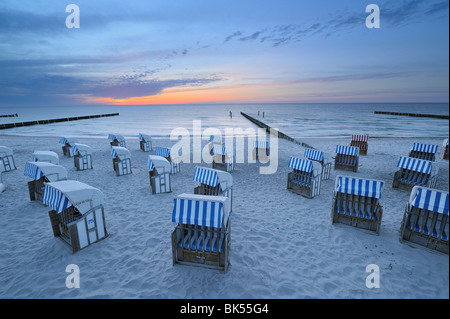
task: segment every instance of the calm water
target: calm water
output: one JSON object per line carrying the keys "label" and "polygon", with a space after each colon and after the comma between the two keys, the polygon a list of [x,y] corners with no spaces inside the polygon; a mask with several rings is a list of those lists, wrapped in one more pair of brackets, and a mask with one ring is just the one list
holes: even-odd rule
{"label": "calm water", "polygon": [[6,123],[61,118],[119,112],[120,116],[84,120],[0,130],[0,134],[30,136],[34,135],[45,136],[104,137],[110,133],[121,134],[127,137],[137,137],[139,133],[149,134],[155,138],[169,136],[174,128],[185,128],[192,134],[194,120],[201,120],[202,130],[210,127],[220,129],[224,135],[226,128],[257,128],[239,113],[242,111],[294,138],[317,137],[347,137],[353,134],[366,134],[370,136],[409,137],[449,137],[449,124],[448,120],[373,114],[375,110],[380,111],[449,115],[449,103],[442,104],[269,104],[255,105],[251,104],[233,105],[167,105],[145,106],[88,106],[66,107],[0,107],[0,114],[9,114],[18,113],[18,118],[0,118],[0,123]]}

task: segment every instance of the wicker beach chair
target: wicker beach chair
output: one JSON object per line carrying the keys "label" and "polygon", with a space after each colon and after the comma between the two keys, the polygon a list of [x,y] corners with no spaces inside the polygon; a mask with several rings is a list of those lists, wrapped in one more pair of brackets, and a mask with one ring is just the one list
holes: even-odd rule
{"label": "wicker beach chair", "polygon": [[438,145],[434,145],[418,143],[414,143],[412,149],[410,150],[409,157],[421,159],[429,161],[435,161],[436,159],[436,154],[438,151]]}
{"label": "wicker beach chair", "polygon": [[351,140],[350,146],[354,146],[359,148],[359,154],[362,155],[366,155],[368,150],[368,138],[370,138],[366,135],[352,135]]}
{"label": "wicker beach chair", "polygon": [[225,147],[226,146],[218,145],[214,145],[211,152],[212,152],[213,158],[212,164],[212,168],[216,169],[220,169],[225,171],[228,172],[232,171],[234,168],[233,159],[228,153]]}
{"label": "wicker beach chair", "polygon": [[171,192],[171,164],[163,157],[155,155],[149,155],[147,162],[147,167],[149,171],[150,187],[151,185],[152,194],[167,193]]}
{"label": "wicker beach chair", "polygon": [[168,148],[156,147],[155,150],[155,155],[163,157],[168,160],[171,165],[171,174],[174,174],[180,172],[180,163],[179,158],[171,156],[170,149]]}
{"label": "wicker beach chair", "polygon": [[33,179],[28,182],[28,186],[30,201],[36,200],[41,201],[44,193],[45,183],[67,180],[68,174],[66,168],[62,166],[46,162],[27,162],[25,166],[24,175]]}
{"label": "wicker beach chair", "polygon": [[176,223],[176,226],[172,233],[172,248],[173,264],[181,264],[216,269],[223,272],[227,272],[230,263],[229,259],[230,243],[231,219],[230,221],[231,209],[227,197],[189,194],[180,194],[174,201],[172,216],[172,222]]}
{"label": "wicker beach chair", "polygon": [[42,202],[50,207],[49,216],[54,236],[59,238],[65,243],[69,245],[74,253],[95,243],[107,237],[108,233],[106,227],[103,200],[103,193],[98,189],[77,181],[69,180],[49,183],[45,184],[45,188]]}
{"label": "wicker beach chair", "polygon": [[320,189],[322,177],[322,165],[318,162],[314,162],[310,160],[295,157],[291,157],[289,163],[289,167],[294,170],[288,174],[287,181],[287,189],[290,191],[308,198],[313,198],[320,194]]}
{"label": "wicker beach chair", "polygon": [[380,202],[381,192],[383,185],[382,181],[349,177],[341,176],[337,176],[335,186],[331,215],[332,224],[336,223],[340,223],[372,231],[379,234],[383,211],[383,208]]}
{"label": "wicker beach chair", "polygon": [[415,186],[411,192],[410,198],[405,209],[400,229],[400,242],[406,241],[418,244],[427,248],[449,254],[449,193],[442,191],[423,187]]}
{"label": "wicker beach chair", "polygon": [[336,148],[335,165],[335,169],[339,169],[350,170],[357,172],[359,163],[359,148],[351,146],[341,146],[339,144]]}
{"label": "wicker beach chair", "polygon": [[445,160],[449,160],[449,140],[448,138],[444,140],[442,145],[440,154],[440,158]]}
{"label": "wicker beach chair", "polygon": [[148,135],[140,133],[139,135],[140,145],[140,149],[144,152],[148,152],[152,151],[152,138]]}
{"label": "wicker beach chair", "polygon": [[132,173],[131,164],[131,154],[128,149],[118,146],[112,146],[111,151],[111,155],[113,159],[113,164],[114,172],[115,170],[117,176],[127,175]]}
{"label": "wicker beach chair", "polygon": [[108,137],[108,138],[111,142],[110,143],[111,148],[113,146],[118,146],[126,148],[126,144],[125,139],[122,135],[113,134],[109,134]]}
{"label": "wicker beach chair", "polygon": [[92,161],[92,150],[88,145],[76,143],[73,146],[72,151],[74,158],[74,166],[76,167],[77,171],[91,169],[93,168]]}
{"label": "wicker beach chair", "polygon": [[266,162],[269,160],[270,153],[270,149],[269,142],[265,141],[254,141],[252,154],[253,156],[253,160],[257,160],[261,161]]}
{"label": "wicker beach chair", "polygon": [[59,163],[59,158],[58,154],[52,151],[34,151],[33,154],[33,161],[36,162],[46,162],[58,165]]}
{"label": "wicker beach chair", "polygon": [[212,155],[214,154],[213,151],[214,146],[222,146],[222,137],[220,136],[211,135],[210,138],[209,143],[208,145],[210,154]]}
{"label": "wicker beach chair", "polygon": [[436,184],[438,176],[439,168],[439,163],[415,158],[407,157],[400,157],[397,166],[400,170],[395,172],[392,186],[394,188],[400,188],[410,190],[415,186],[421,186],[425,187],[434,188]]}
{"label": "wicker beach chair", "polygon": [[306,148],[304,154],[305,158],[310,160],[319,162],[322,166],[322,180],[328,180],[330,177],[331,173],[332,163],[331,156],[328,154],[321,151],[316,150],[308,148]]}
{"label": "wicker beach chair", "polygon": [[0,168],[0,172],[7,172],[12,171],[17,169],[15,164],[13,151],[10,147],[0,146],[0,161],[1,165]]}
{"label": "wicker beach chair", "polygon": [[74,138],[71,138],[61,137],[59,143],[64,145],[62,147],[64,157],[65,156],[72,157],[73,155],[73,145],[78,141]]}
{"label": "wicker beach chair", "polygon": [[196,166],[194,175],[193,180],[200,184],[194,188],[194,194],[203,195],[223,196],[229,199],[230,203],[230,209],[232,206],[232,198],[233,178],[230,173],[219,170],[203,167]]}

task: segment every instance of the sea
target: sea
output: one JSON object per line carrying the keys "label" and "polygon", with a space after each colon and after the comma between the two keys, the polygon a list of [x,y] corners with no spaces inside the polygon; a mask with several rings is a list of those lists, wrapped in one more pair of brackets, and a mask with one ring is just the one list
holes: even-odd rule
{"label": "sea", "polygon": [[0,115],[13,114],[17,113],[18,117],[0,117],[0,124],[116,113],[120,114],[117,116],[12,128],[0,130],[0,135],[39,136],[80,137],[106,137],[110,134],[119,134],[127,138],[138,138],[140,133],[149,135],[156,139],[169,137],[177,129],[184,129],[192,134],[200,128],[202,133],[211,128],[220,130],[224,136],[226,129],[241,129],[248,132],[256,131],[257,126],[241,115],[241,111],[295,139],[308,138],[325,138],[348,137],[355,134],[361,134],[375,137],[449,137],[449,121],[445,119],[378,114],[374,111],[445,115],[449,116],[449,103],[289,103],[287,104],[199,104],[169,105],[147,105],[143,106],[127,105],[118,106],[114,105],[44,106],[0,107]]}

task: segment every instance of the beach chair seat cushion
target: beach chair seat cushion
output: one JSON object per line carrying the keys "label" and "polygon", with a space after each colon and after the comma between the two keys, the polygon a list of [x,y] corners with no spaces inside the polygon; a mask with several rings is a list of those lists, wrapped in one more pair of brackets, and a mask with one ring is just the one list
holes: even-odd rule
{"label": "beach chair seat cushion", "polygon": [[216,229],[208,227],[200,227],[201,231],[190,230],[191,234],[189,237],[189,230],[186,229],[184,232],[184,243],[182,243],[181,236],[178,243],[178,247],[183,247],[187,249],[192,249],[210,251],[216,252],[218,251],[222,253],[224,249],[226,241],[226,233],[223,232],[217,233]]}

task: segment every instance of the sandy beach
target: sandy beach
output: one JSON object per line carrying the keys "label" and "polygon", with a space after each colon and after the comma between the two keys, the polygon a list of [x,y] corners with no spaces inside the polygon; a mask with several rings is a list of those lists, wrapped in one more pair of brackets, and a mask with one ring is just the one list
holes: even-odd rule
{"label": "sandy beach", "polygon": [[[399,242],[399,231],[403,213],[411,192],[391,188],[399,156],[406,156],[414,142],[442,145],[443,138],[374,138],[369,140],[368,155],[360,157],[360,167],[357,173],[332,169],[331,178],[322,182],[320,195],[310,200],[286,190],[289,157],[303,155],[303,146],[279,139],[278,171],[271,175],[259,175],[259,164],[236,164],[233,173],[233,204],[231,236],[230,269],[224,274],[214,270],[172,264],[171,242],[173,198],[182,193],[192,193],[196,184],[193,179],[196,163],[181,163],[181,172],[172,176],[172,193],[152,195],[150,191],[146,154],[139,149],[139,140],[127,139],[127,148],[131,151],[132,174],[118,177],[113,170],[108,139],[78,139],[79,143],[88,144],[93,150],[93,170],[76,171],[72,158],[63,156],[58,137],[0,136],[0,145],[12,148],[17,170],[2,174],[7,188],[0,196],[0,298],[67,298],[236,299],[305,299],[309,298],[332,299],[408,299],[449,298],[449,256],[416,245]],[[35,150],[48,150],[58,153],[61,165],[68,170],[69,179],[83,182],[104,192],[106,224],[109,237],[74,254],[62,241],[53,236],[48,214],[49,208],[38,202],[29,200],[27,182],[31,179],[24,175],[24,168]],[[384,211],[379,235],[342,224],[332,224],[330,215],[336,175],[355,176],[385,181],[381,199]],[[337,144],[348,145],[349,139],[303,139],[302,141],[333,156]],[[66,267],[70,264],[77,264],[80,270],[80,289],[66,288]],[[438,158],[440,168],[436,189],[449,191],[449,162]],[[380,270],[380,288],[366,288],[366,279],[369,274],[365,268],[370,264],[378,265]],[[175,143],[167,139],[154,140],[154,146],[170,147]]]}

